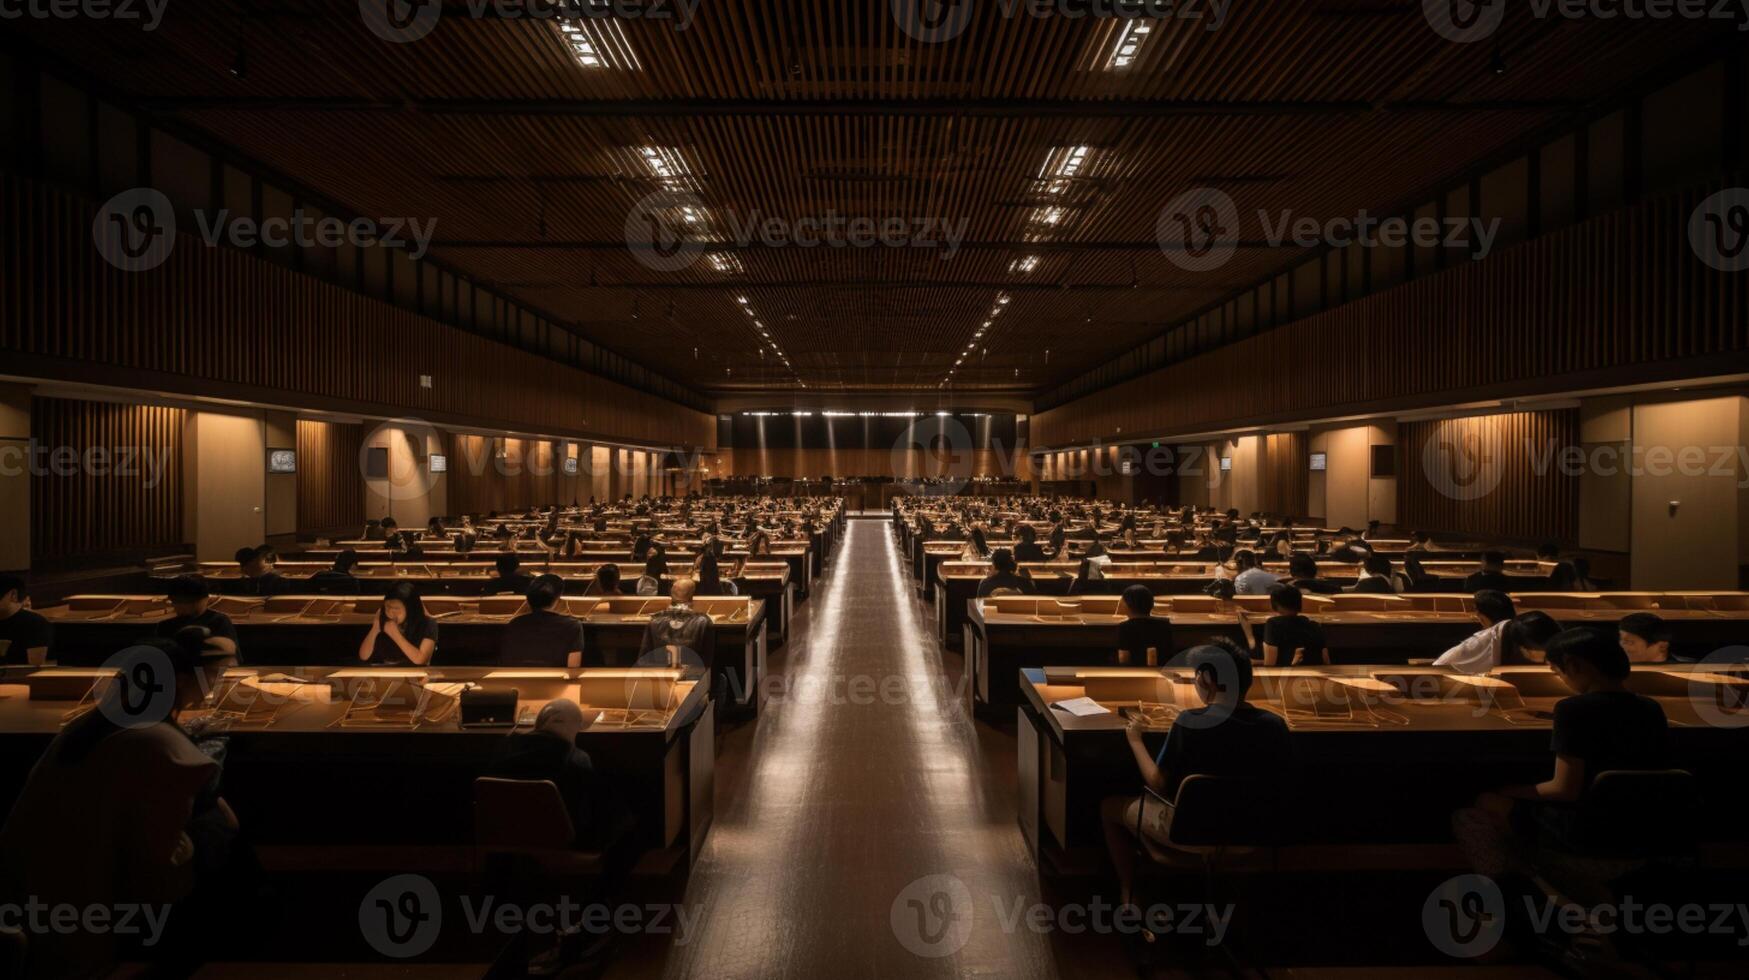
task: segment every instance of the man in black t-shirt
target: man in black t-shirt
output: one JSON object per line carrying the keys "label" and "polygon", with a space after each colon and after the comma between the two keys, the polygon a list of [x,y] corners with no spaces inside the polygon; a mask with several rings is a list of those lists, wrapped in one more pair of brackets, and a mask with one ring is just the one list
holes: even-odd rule
{"label": "man in black t-shirt", "polygon": [[1335,594],[1341,592],[1341,586],[1337,583],[1319,578],[1319,571],[1315,558],[1309,554],[1294,553],[1289,561],[1291,583],[1303,593],[1308,592],[1318,594]]}
{"label": "man in black t-shirt", "polygon": [[52,640],[52,624],[43,616],[29,608],[27,587],[21,577],[9,574],[0,574],[0,641],[5,641],[4,664],[18,666],[40,666],[48,662],[48,655]]}
{"label": "man in black t-shirt", "polygon": [[1118,627],[1117,650],[1117,663],[1121,665],[1140,664],[1155,666],[1171,658],[1173,651],[1171,623],[1167,618],[1151,616],[1156,598],[1145,585],[1135,584],[1127,587],[1121,595],[1121,606],[1126,618]]}
{"label": "man in black t-shirt", "polygon": [[[1262,661],[1265,666],[1319,665],[1327,663],[1324,634],[1318,624],[1303,615],[1303,595],[1297,587],[1290,585],[1276,585],[1269,592],[1273,616],[1266,621],[1261,644]],[[1249,640],[1256,646],[1249,620],[1241,618],[1241,623]]]}
{"label": "man in black t-shirt", "polygon": [[1464,581],[1463,590],[1467,592],[1491,591],[1512,592],[1512,583],[1505,573],[1504,568],[1506,558],[1504,553],[1496,550],[1490,550],[1483,553],[1481,560],[1481,570],[1468,576]]}
{"label": "man in black t-shirt", "polygon": [[1661,705],[1626,688],[1632,665],[1615,636],[1600,629],[1566,629],[1550,640],[1546,653],[1547,664],[1576,694],[1555,705],[1551,743],[1554,760],[1552,777],[1538,784],[1508,786],[1480,795],[1474,807],[1454,813],[1453,828],[1461,849],[1477,872],[1500,879],[1505,890],[1529,892],[1539,847],[1576,854],[1613,850],[1609,841],[1583,840],[1576,834],[1578,807],[1600,773],[1621,770],[1663,770],[1669,766],[1668,722]]}
{"label": "man in black t-shirt", "polygon": [[581,668],[584,634],[582,622],[568,615],[552,611],[563,590],[563,580],[553,575],[543,575],[536,579],[524,597],[531,611],[510,621],[502,632],[498,660],[505,666]]}
{"label": "man in black t-shirt", "polygon": [[289,584],[284,577],[273,571],[262,549],[245,547],[238,550],[234,556],[241,576],[237,594],[266,597],[289,592]]}
{"label": "man in black t-shirt", "polygon": [[[1280,785],[1293,767],[1294,749],[1286,722],[1278,715],[1251,705],[1246,699],[1254,676],[1249,655],[1225,638],[1187,651],[1183,662],[1194,671],[1195,690],[1204,707],[1179,713],[1157,755],[1150,756],[1144,742],[1145,725],[1137,715],[1131,718],[1125,734],[1144,783],[1151,791],[1171,800],[1185,777],[1199,775],[1245,779]],[[1109,852],[1122,886],[1122,903],[1129,904],[1136,827],[1154,843],[1170,848],[1170,811],[1156,800],[1123,796],[1107,798],[1101,808]]]}
{"label": "man in black t-shirt", "polygon": [[314,574],[309,580],[309,585],[312,591],[321,595],[352,596],[360,595],[361,589],[360,582],[353,572],[359,560],[359,555],[355,549],[347,548],[340,552],[330,568]]}
{"label": "man in black t-shirt", "polygon": [[1031,579],[1018,573],[1016,559],[1013,553],[1007,549],[997,549],[991,554],[992,574],[981,580],[976,591],[977,598],[984,598],[990,596],[999,590],[1006,590],[1012,594],[1032,595],[1036,593],[1036,588]]}
{"label": "man in black t-shirt", "polygon": [[238,636],[234,625],[226,614],[209,608],[211,594],[206,579],[196,575],[182,575],[172,580],[168,586],[168,597],[174,612],[173,616],[159,624],[157,632],[160,637],[171,638],[187,627],[201,627],[208,631],[208,645],[236,657],[239,652]]}

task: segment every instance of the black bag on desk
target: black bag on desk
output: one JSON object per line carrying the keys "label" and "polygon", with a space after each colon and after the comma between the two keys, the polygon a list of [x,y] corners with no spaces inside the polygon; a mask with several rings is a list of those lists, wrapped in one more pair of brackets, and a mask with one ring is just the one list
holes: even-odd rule
{"label": "black bag on desk", "polygon": [[514,689],[507,691],[491,691],[480,689],[469,689],[463,691],[460,697],[460,725],[465,728],[474,727],[513,727],[516,722],[519,692]]}

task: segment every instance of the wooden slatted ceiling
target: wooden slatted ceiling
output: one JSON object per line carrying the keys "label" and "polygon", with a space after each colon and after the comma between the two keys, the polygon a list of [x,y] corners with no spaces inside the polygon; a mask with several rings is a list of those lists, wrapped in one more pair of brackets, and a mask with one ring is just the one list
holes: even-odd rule
{"label": "wooden slatted ceiling", "polygon": [[[1450,45],[1424,24],[1418,3],[1383,0],[1235,4],[1220,31],[1167,20],[1125,73],[1083,70],[1112,27],[1090,19],[1002,17],[999,4],[980,4],[966,33],[950,44],[922,44],[899,31],[886,0],[712,0],[683,32],[651,19],[622,22],[643,71],[580,70],[544,21],[470,20],[451,4],[432,35],[414,44],[386,44],[361,27],[355,4],[303,0],[260,10],[219,2],[180,4],[153,34],[96,25],[28,24],[34,39],[121,89],[151,99],[346,99],[376,105],[367,111],[251,106],[183,108],[176,116],[365,214],[437,217],[440,239],[494,244],[436,249],[440,258],[578,326],[589,336],[703,388],[772,387],[789,376],[761,358],[731,296],[749,292],[778,343],[812,387],[934,387],[973,334],[998,289],[1030,282],[1071,288],[1016,292],[1009,319],[959,374],[959,388],[1049,387],[1217,298],[1304,258],[1298,249],[1245,249],[1218,273],[1185,273],[1150,246],[1161,206],[1192,185],[1217,185],[1238,199],[1242,214],[1285,211],[1322,218],[1401,204],[1565,117],[1560,108],[1461,109],[1473,102],[1590,102],[1730,29],[1722,23],[1540,20],[1513,4],[1498,35],[1509,72],[1488,71],[1493,44]],[[619,247],[629,208],[655,186],[623,166],[623,149],[644,144],[682,148],[712,210],[793,218],[826,213],[964,219],[970,241],[1011,242],[1024,237],[1029,184],[1051,147],[1087,143],[1098,150],[1071,218],[1052,238],[1063,243],[1141,243],[1142,248],[1047,252],[1033,276],[1010,275],[1011,248],[969,249],[948,263],[917,249],[753,249],[739,255],[745,274],[721,275],[701,262],[680,273],[652,273]],[[562,102],[630,102],[658,105],[692,100],[825,101],[952,100],[983,103],[952,114],[884,107],[876,113],[566,115]],[[1231,115],[1152,115],[1146,102],[1222,102]],[[1001,109],[1001,101],[1034,99],[1087,106],[1083,115]],[[248,76],[231,78],[239,36],[247,38]],[[552,114],[517,114],[515,103],[558,105]],[[468,112],[437,100],[500,100]],[[1388,108],[1400,103],[1442,103],[1459,109]],[[556,243],[607,243],[607,249],[559,248]],[[1123,102],[1122,114],[1098,115],[1100,104]],[[1314,102],[1348,107],[1301,113]],[[1274,104],[1256,115],[1244,103]]]}

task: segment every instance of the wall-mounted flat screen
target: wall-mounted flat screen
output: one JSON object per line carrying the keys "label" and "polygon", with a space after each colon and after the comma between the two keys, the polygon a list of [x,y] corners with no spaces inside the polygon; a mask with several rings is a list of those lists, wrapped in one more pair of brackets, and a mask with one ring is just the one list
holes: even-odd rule
{"label": "wall-mounted flat screen", "polygon": [[575,457],[568,456],[563,459],[563,472],[567,475],[576,475],[579,470],[579,460]]}
{"label": "wall-mounted flat screen", "polygon": [[1232,457],[1228,456],[1220,457],[1220,469],[1223,471],[1231,471],[1233,462]]}
{"label": "wall-mounted flat screen", "polygon": [[1310,470],[1316,472],[1327,471],[1327,454],[1323,453],[1312,453],[1310,456]]}
{"label": "wall-mounted flat screen", "polygon": [[273,474],[295,474],[297,471],[295,450],[285,449],[268,449],[268,473]]}
{"label": "wall-mounted flat screen", "polygon": [[447,473],[447,456],[433,454],[428,457],[428,472],[433,473]]}

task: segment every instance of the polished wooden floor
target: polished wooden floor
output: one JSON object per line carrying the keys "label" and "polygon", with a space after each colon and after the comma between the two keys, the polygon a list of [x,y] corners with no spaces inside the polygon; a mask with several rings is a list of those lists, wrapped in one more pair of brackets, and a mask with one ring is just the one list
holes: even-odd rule
{"label": "polished wooden floor", "polygon": [[[1037,875],[1016,823],[1014,737],[970,719],[960,699],[958,656],[944,657],[885,520],[852,520],[844,544],[772,666],[773,683],[759,721],[728,733],[719,758],[716,822],[686,889],[684,903],[699,910],[699,927],[684,943],[622,951],[609,977],[786,977],[1131,976],[1116,940],[1102,939],[1065,969],[1052,949],[1053,937],[1024,928],[1007,929],[994,908],[1041,902]],[[928,899],[957,879],[973,898],[970,926],[938,918]]]}

